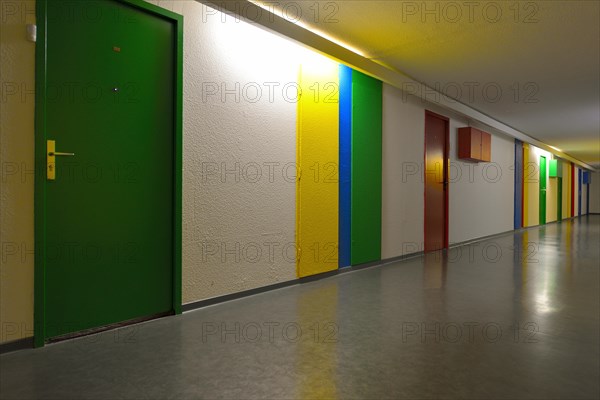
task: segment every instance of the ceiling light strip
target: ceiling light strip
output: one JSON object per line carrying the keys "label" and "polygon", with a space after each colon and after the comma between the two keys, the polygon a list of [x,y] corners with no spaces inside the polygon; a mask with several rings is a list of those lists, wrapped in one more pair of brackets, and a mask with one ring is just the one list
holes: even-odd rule
{"label": "ceiling light strip", "polygon": [[[414,80],[400,72],[390,69],[367,58],[308,29],[271,12],[267,9],[248,0],[195,0],[219,11],[297,42],[333,59],[400,89],[404,87],[419,88],[419,90],[413,95],[428,102],[437,104],[451,111],[470,119],[476,120],[485,125],[507,135],[536,146],[550,152],[563,159],[568,160],[586,169],[595,170],[591,166],[560,151],[485,114],[446,96],[423,84]],[[434,100],[427,98],[433,91],[441,94]],[[255,8],[258,8],[266,12],[250,12]]]}

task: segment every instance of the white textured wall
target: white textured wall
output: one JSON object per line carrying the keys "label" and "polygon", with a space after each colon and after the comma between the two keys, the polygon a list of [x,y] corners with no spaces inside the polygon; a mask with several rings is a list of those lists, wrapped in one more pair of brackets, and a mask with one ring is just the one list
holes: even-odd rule
{"label": "white textured wall", "polygon": [[[403,94],[397,89],[384,84],[383,97],[383,190],[382,219],[382,258],[388,258],[423,250],[423,191],[424,131],[425,109],[450,117],[450,159],[449,210],[449,243],[457,243],[512,230],[513,226],[514,201],[513,197],[514,185],[514,139],[492,132],[492,163],[461,162],[457,158],[457,129],[468,125],[466,120],[437,106]],[[419,174],[411,175],[415,167]]]}
{"label": "white textured wall", "polygon": [[590,204],[589,209],[590,213],[599,214],[600,212],[600,172],[593,172],[591,175],[591,184],[589,185],[590,195]]}
{"label": "white textured wall", "polygon": [[[295,279],[295,227],[296,91],[293,85],[283,92],[284,85],[297,82],[299,59],[305,50],[287,40],[230,17],[223,23],[221,14],[212,14],[207,7],[196,2],[184,2],[181,11],[185,20],[184,47],[184,147],[183,231],[183,299],[185,303]],[[291,166],[284,174],[286,164]]]}
{"label": "white textured wall", "polygon": [[0,103],[0,164],[1,168],[0,193],[0,243],[1,247],[0,268],[0,343],[33,336],[33,309],[34,227],[33,217],[34,189],[34,58],[35,44],[26,40],[26,23],[34,23],[35,1],[15,1],[1,0],[0,7],[3,11],[0,26],[0,36],[2,41],[0,55],[0,80],[2,87]]}
{"label": "white textured wall", "polygon": [[583,185],[581,189],[581,212],[584,216],[587,212],[587,193],[589,186],[590,185]]}
{"label": "white textured wall", "polygon": [[491,150],[491,163],[478,163],[464,162],[457,159],[457,128],[469,125],[465,122],[453,117],[450,122],[450,157],[451,167],[450,171],[449,216],[449,243],[456,243],[494,234],[508,231],[513,229],[514,214],[514,139],[504,136],[497,135],[482,127],[482,129],[492,134]]}
{"label": "white textured wall", "polygon": [[422,103],[411,96],[404,96],[400,90],[384,83],[383,88],[383,148],[382,161],[383,165],[382,202],[382,260],[422,250],[424,217],[423,196],[424,187],[422,170],[424,149],[424,109]]}

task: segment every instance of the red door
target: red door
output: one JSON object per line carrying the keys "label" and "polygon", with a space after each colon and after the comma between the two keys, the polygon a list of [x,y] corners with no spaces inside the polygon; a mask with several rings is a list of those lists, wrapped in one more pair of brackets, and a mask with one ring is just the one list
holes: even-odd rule
{"label": "red door", "polygon": [[425,127],[425,202],[424,248],[425,252],[442,249],[448,247],[448,154],[449,119],[426,110]]}

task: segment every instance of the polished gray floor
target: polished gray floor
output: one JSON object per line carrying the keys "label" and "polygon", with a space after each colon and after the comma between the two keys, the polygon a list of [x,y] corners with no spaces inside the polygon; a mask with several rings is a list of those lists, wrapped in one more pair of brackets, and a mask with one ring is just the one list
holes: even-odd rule
{"label": "polished gray floor", "polygon": [[433,254],[278,290],[135,326],[30,350],[6,354],[1,357],[1,398],[120,399],[214,398],[243,399],[407,398],[590,399],[600,397],[600,300],[599,296],[600,216],[592,216],[509,234],[449,251],[447,255]]}

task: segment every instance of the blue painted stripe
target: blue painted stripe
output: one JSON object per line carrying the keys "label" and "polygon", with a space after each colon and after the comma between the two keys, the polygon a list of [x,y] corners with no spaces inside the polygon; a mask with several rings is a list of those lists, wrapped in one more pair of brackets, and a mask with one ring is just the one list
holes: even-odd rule
{"label": "blue painted stripe", "polygon": [[523,142],[515,138],[515,151],[514,158],[515,158],[514,167],[514,229],[518,229],[523,226],[522,221],[523,216],[522,213],[522,200],[523,166]]}
{"label": "blue painted stripe", "polygon": [[583,171],[583,184],[586,185],[590,183],[590,171]]}
{"label": "blue painted stripe", "polygon": [[351,266],[351,129],[352,107],[352,68],[348,67],[340,64],[339,75],[339,162],[339,268]]}

